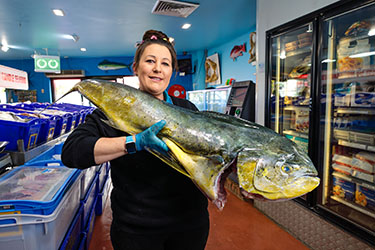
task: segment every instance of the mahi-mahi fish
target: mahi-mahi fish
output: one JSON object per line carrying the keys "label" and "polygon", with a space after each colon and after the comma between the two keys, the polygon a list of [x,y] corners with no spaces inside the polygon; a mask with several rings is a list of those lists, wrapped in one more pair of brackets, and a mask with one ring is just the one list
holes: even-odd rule
{"label": "mahi-mahi fish", "polygon": [[238,182],[242,195],[247,198],[255,198],[263,200],[285,200],[295,198],[310,192],[320,184],[316,169],[306,153],[293,142],[270,129],[255,123],[221,113],[202,111],[193,111],[167,103],[137,89],[122,84],[100,80],[85,80],[76,84],[67,94],[74,91],[79,92],[105,113],[108,119],[107,123],[113,127],[132,135],[139,133],[161,120],[165,120],[167,125],[156,135],[165,142],[170,150],[166,152],[158,152],[147,148],[147,150],[181,173],[190,178],[203,193],[221,210],[226,202],[226,194],[223,183],[231,172],[235,172],[238,177]]}

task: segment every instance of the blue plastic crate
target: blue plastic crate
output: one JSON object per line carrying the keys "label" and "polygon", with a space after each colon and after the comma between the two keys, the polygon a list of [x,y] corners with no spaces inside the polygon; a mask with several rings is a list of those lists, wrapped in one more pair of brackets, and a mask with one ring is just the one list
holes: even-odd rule
{"label": "blue plastic crate", "polygon": [[37,144],[39,145],[44,143],[52,139],[54,134],[58,117],[56,116],[49,116],[49,117],[45,119],[41,119],[41,125],[40,132],[38,138]]}
{"label": "blue plastic crate", "polygon": [[37,140],[41,124],[40,119],[36,118],[32,118],[23,116],[18,116],[22,118],[27,118],[31,120],[24,122],[18,122],[14,121],[0,120],[0,141],[9,141],[9,144],[7,145],[5,150],[10,151],[18,151],[17,140],[23,140],[24,150],[28,150],[32,148],[36,145]]}
{"label": "blue plastic crate", "polygon": [[79,170],[58,166],[60,167],[21,166],[11,170],[0,178],[0,209],[1,213],[14,213],[29,214],[48,215],[53,213],[63,197],[65,193],[80,174]]}
{"label": "blue plastic crate", "polygon": [[94,228],[96,215],[95,209],[95,205],[97,201],[95,198],[93,206],[89,214],[89,219],[87,223],[87,225],[84,231],[85,232],[87,236],[86,240],[85,249],[89,249],[89,245],[91,240]]}
{"label": "blue plastic crate", "polygon": [[80,115],[79,112],[74,111],[69,114],[69,118],[66,129],[66,132],[69,132],[75,128],[76,126],[77,117],[81,116]]}
{"label": "blue plastic crate", "polygon": [[101,191],[105,183],[107,176],[107,174],[106,163],[102,163],[104,164],[100,164],[97,168],[98,180],[98,190]]}
{"label": "blue plastic crate", "polygon": [[56,208],[50,215],[26,214],[17,212],[9,213],[0,211],[0,249],[32,249],[45,250],[58,249],[67,232],[72,220],[72,215],[76,214],[79,207],[79,182],[73,182],[66,192]]}
{"label": "blue plastic crate", "polygon": [[44,143],[52,139],[56,125],[56,121],[57,117],[52,115],[42,115],[42,117],[38,117],[37,111],[29,110],[24,110],[9,108],[4,108],[3,109],[4,105],[0,106],[0,111],[5,112],[12,113],[16,115],[21,115],[26,117],[37,118],[40,120],[40,128],[37,141],[36,144],[39,145]]}
{"label": "blue plastic crate", "polygon": [[81,240],[81,230],[82,226],[81,224],[82,222],[83,208],[81,205],[73,219],[72,223],[71,223],[62,243],[59,248],[59,250],[73,250],[78,248],[80,244]]}
{"label": "blue plastic crate", "polygon": [[110,196],[111,182],[110,178],[107,174],[105,181],[105,183],[102,190],[98,193],[96,205],[95,210],[97,211],[95,211],[97,215],[101,215],[102,213],[108,198]]}
{"label": "blue plastic crate", "polygon": [[63,143],[58,143],[60,144],[57,144],[53,147],[49,149],[32,159],[25,163],[25,165],[39,165],[35,162],[41,162],[43,165],[44,167],[43,161],[60,161],[61,163],[61,155],[62,151]]}
{"label": "blue plastic crate", "polygon": [[69,115],[64,115],[62,116],[58,115],[57,118],[56,125],[54,133],[53,138],[56,138],[60,136],[61,135],[65,134],[67,126]]}
{"label": "blue plastic crate", "polygon": [[88,248],[87,243],[86,245],[87,241],[87,234],[86,232],[82,232],[81,235],[81,239],[80,244],[78,248],[78,250],[87,250]]}
{"label": "blue plastic crate", "polygon": [[97,180],[98,176],[96,174],[95,177],[91,184],[91,185],[84,199],[82,200],[81,201],[81,206],[83,206],[83,213],[82,220],[83,218],[82,225],[83,226],[82,230],[84,230],[86,227],[90,217],[90,214],[91,210],[95,209],[95,203],[97,196],[98,192],[97,187]]}

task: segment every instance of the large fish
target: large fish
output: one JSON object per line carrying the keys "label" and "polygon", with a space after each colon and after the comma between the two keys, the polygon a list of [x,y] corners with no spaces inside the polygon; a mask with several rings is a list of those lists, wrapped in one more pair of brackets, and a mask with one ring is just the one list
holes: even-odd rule
{"label": "large fish", "polygon": [[122,69],[126,68],[130,70],[128,71],[131,71],[131,67],[132,63],[128,64],[119,63],[117,62],[113,62],[106,60],[104,60],[98,64],[98,68],[102,70],[115,70]]}
{"label": "large fish", "polygon": [[267,128],[260,125],[227,115],[213,112],[198,112],[189,110],[169,104],[141,91],[125,85],[101,80],[85,80],[78,83],[67,94],[73,91],[78,91],[105,113],[111,126],[130,134],[135,134],[144,130],[160,120],[166,120],[166,125],[157,135],[170,147],[168,153],[148,150],[176,170],[190,178],[209,199],[220,209],[224,207],[226,196],[224,185],[226,177],[233,171],[237,171],[238,181],[243,195],[248,198],[259,198],[263,200],[279,200],[295,198],[311,191],[319,185],[319,180],[317,172],[308,156],[295,143]]}

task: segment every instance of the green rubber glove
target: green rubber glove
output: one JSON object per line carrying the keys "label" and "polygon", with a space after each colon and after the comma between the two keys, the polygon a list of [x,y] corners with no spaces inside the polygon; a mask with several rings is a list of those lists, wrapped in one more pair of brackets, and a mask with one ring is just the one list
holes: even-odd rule
{"label": "green rubber glove", "polygon": [[136,143],[136,150],[139,151],[143,150],[146,148],[154,149],[158,151],[167,151],[169,150],[166,144],[160,139],[156,136],[159,132],[165,125],[167,121],[161,120],[142,132],[138,134],[135,135],[136,140],[135,145]]}

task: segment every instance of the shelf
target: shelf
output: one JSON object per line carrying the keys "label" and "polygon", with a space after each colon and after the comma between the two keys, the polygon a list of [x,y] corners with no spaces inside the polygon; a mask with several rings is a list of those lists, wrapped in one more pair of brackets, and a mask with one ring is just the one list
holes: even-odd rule
{"label": "shelf", "polygon": [[[346,82],[364,82],[373,81],[374,79],[375,73],[375,69],[366,69],[368,70],[363,70],[353,71],[353,74],[355,74],[351,77],[344,77],[340,78],[339,76],[344,73],[346,72],[338,72],[335,70],[332,75],[332,83],[335,84],[340,84]],[[326,79],[322,79],[322,83],[324,83],[324,85],[327,81]],[[324,76],[326,75],[321,75]]]}
{"label": "shelf", "polygon": [[309,111],[309,106],[286,106],[285,108],[284,106],[284,111],[294,111],[298,110]]}
{"label": "shelf", "polygon": [[298,137],[306,139],[308,139],[308,135],[307,133],[303,133],[291,130],[285,130],[284,129],[283,134],[285,134]]}
{"label": "shelf", "polygon": [[312,53],[312,43],[311,46],[307,46],[299,49],[294,50],[296,51],[291,51],[286,53],[286,57],[288,60],[288,57],[293,57],[299,55],[305,54],[308,53]]}
{"label": "shelf", "polygon": [[375,183],[368,182],[368,181],[356,178],[357,177],[350,176],[336,172],[333,172],[332,175],[348,181],[358,184],[363,185],[368,188],[373,189],[375,189]]}
{"label": "shelf", "polygon": [[352,148],[357,148],[372,151],[375,145],[375,134],[356,132],[348,130],[334,129],[334,138],[338,141],[340,145],[354,147]]}
{"label": "shelf", "polygon": [[339,145],[353,148],[365,150],[375,152],[375,147],[372,147],[367,145],[356,143],[351,142],[343,140],[338,140],[338,143]]}
{"label": "shelf", "polygon": [[358,114],[371,115],[375,115],[375,109],[373,108],[367,108],[357,107],[359,108],[353,107],[339,107],[341,108],[337,108],[337,113],[342,114]]}
{"label": "shelf", "polygon": [[331,196],[330,198],[334,200],[347,206],[356,210],[373,218],[375,218],[375,213],[373,211],[360,207],[354,203],[347,201],[344,200],[340,198],[335,196]]}

